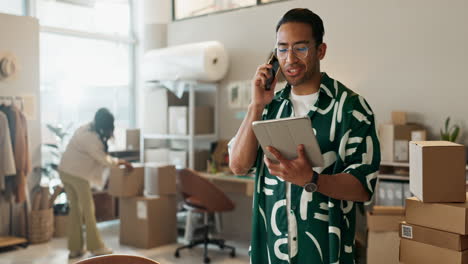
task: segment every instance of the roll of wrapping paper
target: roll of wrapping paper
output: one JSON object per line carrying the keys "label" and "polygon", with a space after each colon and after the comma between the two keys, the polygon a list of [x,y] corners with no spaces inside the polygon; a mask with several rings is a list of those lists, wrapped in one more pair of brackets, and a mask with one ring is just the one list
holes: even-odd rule
{"label": "roll of wrapping paper", "polygon": [[175,46],[166,48],[150,50],[145,53],[142,67],[143,77],[145,81],[164,81],[181,80],[204,81],[213,82],[221,80],[225,75],[229,66],[227,53],[222,43],[215,41],[202,42]]}

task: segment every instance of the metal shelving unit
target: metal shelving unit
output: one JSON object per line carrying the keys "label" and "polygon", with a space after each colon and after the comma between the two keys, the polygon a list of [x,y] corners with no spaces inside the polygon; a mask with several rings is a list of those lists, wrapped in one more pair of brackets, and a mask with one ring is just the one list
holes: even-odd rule
{"label": "metal shelving unit", "polygon": [[[380,174],[378,175],[378,179],[383,180],[398,181],[402,181],[409,182],[409,174],[408,176],[404,175],[391,174],[387,174],[383,173],[385,174]],[[393,167],[409,168],[409,163],[403,162],[396,162],[382,161],[380,165],[380,166]],[[468,172],[468,166],[467,164],[466,169]],[[467,186],[468,185],[468,181],[466,181]]]}
{"label": "metal shelving unit", "polygon": [[385,166],[402,167],[409,167],[409,163],[405,162],[395,162],[385,161],[381,161],[381,166]]}
{"label": "metal shelving unit", "polygon": [[382,180],[392,180],[405,181],[409,181],[409,176],[398,175],[390,174],[379,174],[378,178]]}
{"label": "metal shelving unit", "polygon": [[[171,134],[148,134],[142,133],[140,140],[140,160],[144,162],[145,148],[145,141],[150,139],[171,140],[184,140],[188,141],[188,167],[193,169],[194,166],[195,141],[216,141],[218,138],[218,99],[217,83],[207,83],[192,81],[188,81],[184,83],[184,92],[188,92],[188,130],[189,130],[187,135]],[[213,93],[214,99],[213,105],[214,121],[214,134],[203,134],[197,135],[194,133],[195,129],[195,112],[196,102],[195,98],[196,92],[208,92]]]}

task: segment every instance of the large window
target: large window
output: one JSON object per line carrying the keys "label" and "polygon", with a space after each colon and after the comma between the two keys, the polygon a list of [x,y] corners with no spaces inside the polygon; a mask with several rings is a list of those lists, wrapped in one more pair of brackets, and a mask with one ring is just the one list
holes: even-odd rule
{"label": "large window", "polygon": [[0,0],[0,13],[4,13],[16,15],[23,15],[24,13],[24,4],[25,4],[23,0]]}
{"label": "large window", "polygon": [[117,123],[115,127],[129,127],[132,119],[130,97],[131,99],[130,56],[130,46],[113,42],[46,33],[42,33],[40,37],[41,57],[41,82],[42,116],[43,122],[55,125],[67,125],[72,122],[74,126],[90,121],[98,107],[107,107],[115,114]]}
{"label": "large window", "polygon": [[[82,2],[83,5],[71,4],[64,0],[58,0],[54,1],[46,0],[35,0],[38,2],[37,7],[37,15],[40,20],[41,26],[55,27],[86,32],[111,34],[115,34],[128,37],[130,33],[130,12],[128,0],[82,0],[74,2]],[[91,3],[88,5],[83,3]]]}
{"label": "large window", "polygon": [[[115,115],[117,128],[127,128],[134,125],[134,78],[133,74],[134,56],[134,43],[131,19],[131,0],[36,0],[36,12],[41,26],[40,41],[40,57],[41,115],[43,126],[47,125],[67,127],[71,124],[71,131],[83,124],[92,120],[97,109],[107,107]],[[44,129],[43,134],[47,141],[51,135],[49,130]]]}

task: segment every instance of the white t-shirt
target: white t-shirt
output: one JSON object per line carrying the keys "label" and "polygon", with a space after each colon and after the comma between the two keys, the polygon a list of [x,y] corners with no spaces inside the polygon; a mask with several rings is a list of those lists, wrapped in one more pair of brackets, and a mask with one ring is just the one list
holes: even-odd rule
{"label": "white t-shirt", "polygon": [[312,94],[304,95],[298,95],[294,93],[293,88],[290,95],[290,99],[293,105],[294,112],[294,116],[298,117],[307,115],[310,110],[312,106],[314,106],[316,102],[318,99],[319,93],[318,91]]}

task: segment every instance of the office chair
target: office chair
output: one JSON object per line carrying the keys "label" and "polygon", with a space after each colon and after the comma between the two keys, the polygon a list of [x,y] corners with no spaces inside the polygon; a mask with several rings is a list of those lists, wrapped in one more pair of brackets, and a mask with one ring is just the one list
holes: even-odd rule
{"label": "office chair", "polygon": [[190,241],[188,245],[177,248],[174,254],[176,258],[180,257],[179,251],[186,248],[192,248],[198,245],[204,245],[204,263],[209,263],[210,259],[208,256],[208,244],[218,245],[220,249],[227,248],[231,250],[230,256],[235,258],[235,248],[225,244],[225,240],[221,239],[213,239],[209,238],[208,214],[230,211],[234,209],[234,203],[219,189],[212,183],[198,174],[196,171],[189,169],[178,170],[178,178],[181,192],[184,199],[184,209],[203,213],[204,217],[203,238]]}
{"label": "office chair", "polygon": [[105,255],[101,256],[93,257],[76,262],[75,264],[159,264],[159,263],[153,260],[144,257],[129,255],[122,255],[113,254],[109,255]]}

